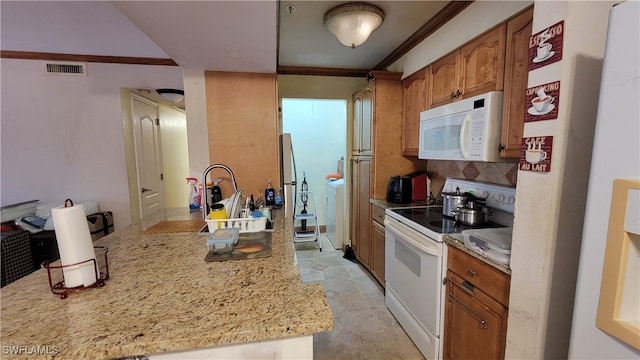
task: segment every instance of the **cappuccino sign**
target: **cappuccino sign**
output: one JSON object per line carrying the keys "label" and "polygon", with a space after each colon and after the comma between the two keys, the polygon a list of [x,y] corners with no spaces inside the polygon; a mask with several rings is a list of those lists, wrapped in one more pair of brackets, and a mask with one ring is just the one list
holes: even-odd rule
{"label": "cappuccino sign", "polygon": [[551,136],[543,136],[541,137],[535,137],[523,138],[521,152],[520,161],[518,167],[519,170],[539,172],[549,172],[551,167],[551,160],[553,137]]}
{"label": "cappuccino sign", "polygon": [[561,21],[530,37],[529,42],[529,53],[528,71],[533,70],[558,61],[562,59],[564,25],[564,21]]}
{"label": "cappuccino sign", "polygon": [[551,83],[535,86],[527,89],[525,95],[525,107],[524,122],[528,122],[555,119],[558,117],[558,110],[560,103],[560,81],[556,81]]}

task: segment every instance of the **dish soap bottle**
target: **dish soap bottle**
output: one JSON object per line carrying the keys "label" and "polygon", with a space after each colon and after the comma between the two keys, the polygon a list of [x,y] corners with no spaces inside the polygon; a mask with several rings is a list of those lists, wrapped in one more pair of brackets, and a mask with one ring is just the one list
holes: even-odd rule
{"label": "dish soap bottle", "polygon": [[274,204],[276,208],[278,208],[282,207],[283,203],[282,195],[282,191],[283,190],[279,189],[278,190],[275,197]]}
{"label": "dish soap bottle", "polygon": [[214,180],[214,185],[212,188],[212,204],[214,204],[221,201],[222,199],[222,194],[219,185],[222,180],[221,178],[218,178]]}
{"label": "dish soap bottle", "polygon": [[268,180],[267,187],[265,190],[265,202],[266,206],[271,206],[275,205],[275,192],[273,187],[272,186],[271,180]]}

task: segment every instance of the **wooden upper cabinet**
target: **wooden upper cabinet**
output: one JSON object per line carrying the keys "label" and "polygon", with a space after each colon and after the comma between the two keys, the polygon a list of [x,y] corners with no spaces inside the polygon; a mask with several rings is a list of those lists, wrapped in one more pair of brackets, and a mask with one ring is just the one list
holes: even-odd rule
{"label": "wooden upper cabinet", "polygon": [[372,134],[373,110],[373,87],[372,84],[355,94],[353,98],[354,104],[354,119],[352,143],[352,155],[371,155],[372,145]]}
{"label": "wooden upper cabinet", "polygon": [[428,82],[429,94],[428,93],[429,109],[452,102],[456,99],[456,95],[460,88],[460,78],[459,61],[460,51],[455,51],[432,63],[430,67]]}
{"label": "wooden upper cabinet", "polygon": [[506,25],[503,24],[486,33],[480,37],[470,42],[461,48],[461,70],[462,82],[461,97],[470,97],[491,91],[503,89],[504,62],[505,46],[505,37]]}
{"label": "wooden upper cabinet", "polygon": [[403,80],[403,122],[402,145],[402,155],[407,156],[417,156],[419,144],[419,119],[420,113],[428,108],[428,79],[429,67],[422,69]]}
{"label": "wooden upper cabinet", "polygon": [[520,158],[520,153],[524,123],[525,101],[525,93],[527,88],[528,74],[528,55],[529,39],[532,33],[533,7],[507,22],[506,28],[506,46],[505,65],[502,130],[500,147],[501,151],[500,156],[504,158]]}
{"label": "wooden upper cabinet", "polygon": [[440,106],[454,101],[492,91],[503,89],[505,42],[506,25],[503,24],[487,32],[466,44],[457,50],[441,58],[430,65],[429,80],[429,108]]}

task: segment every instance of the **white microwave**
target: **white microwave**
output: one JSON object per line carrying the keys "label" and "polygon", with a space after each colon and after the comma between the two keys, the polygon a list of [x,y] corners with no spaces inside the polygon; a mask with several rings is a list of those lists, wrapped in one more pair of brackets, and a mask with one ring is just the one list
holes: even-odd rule
{"label": "white microwave", "polygon": [[502,104],[503,94],[500,90],[483,94],[424,111],[420,113],[419,158],[424,159],[447,160],[459,160],[493,162],[499,160],[499,147],[501,132]]}

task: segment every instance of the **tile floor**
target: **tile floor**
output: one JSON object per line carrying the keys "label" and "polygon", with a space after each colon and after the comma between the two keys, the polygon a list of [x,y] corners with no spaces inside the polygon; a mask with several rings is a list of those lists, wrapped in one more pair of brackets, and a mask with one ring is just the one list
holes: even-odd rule
{"label": "tile floor", "polygon": [[320,240],[323,247],[322,253],[318,250],[315,242],[296,243],[295,247],[300,270],[303,281],[311,283],[319,283],[323,285],[334,315],[334,327],[332,331],[321,333],[314,335],[314,358],[319,360],[332,359],[348,360],[355,359],[425,359],[384,304],[384,290],[367,270],[359,264],[343,258],[343,252],[333,248],[327,238],[321,233]]}

